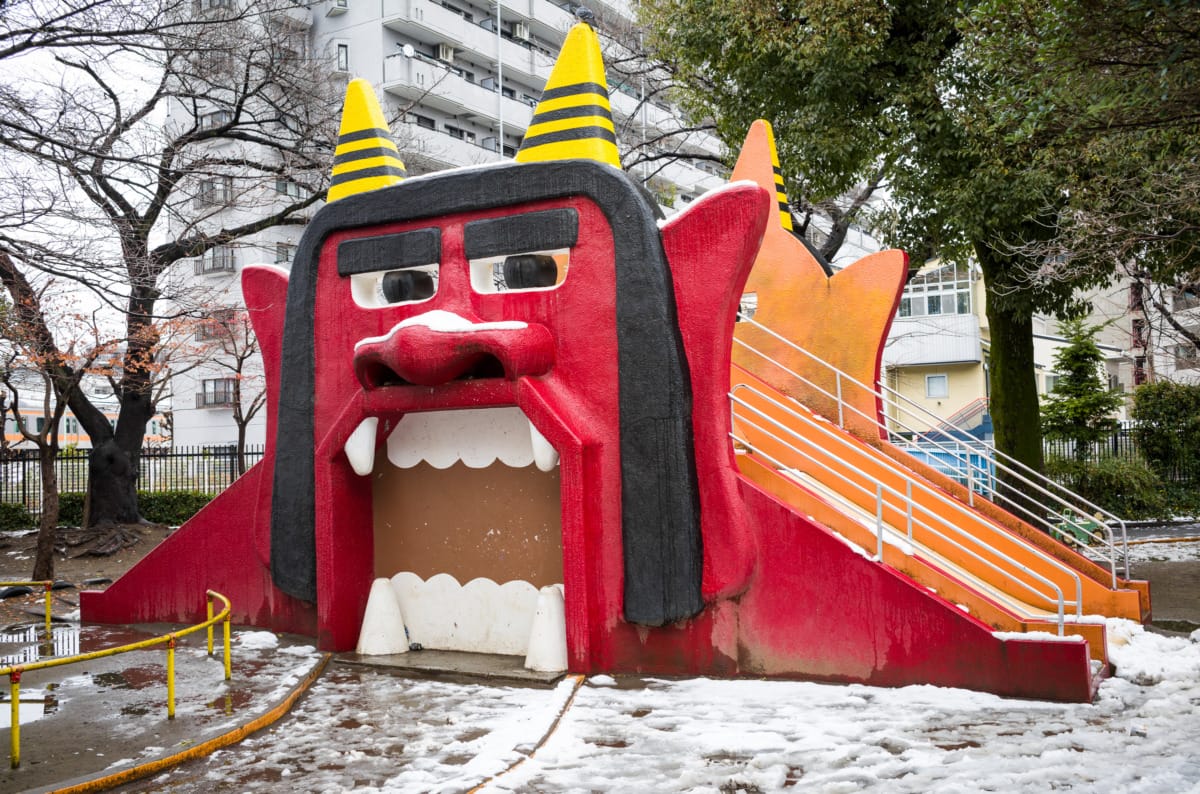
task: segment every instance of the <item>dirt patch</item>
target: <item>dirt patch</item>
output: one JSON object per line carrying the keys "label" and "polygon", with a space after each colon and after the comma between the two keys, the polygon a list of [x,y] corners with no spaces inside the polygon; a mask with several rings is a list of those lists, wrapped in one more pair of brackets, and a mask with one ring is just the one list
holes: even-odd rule
{"label": "dirt patch", "polygon": [[[78,608],[78,589],[106,589],[106,583],[84,585],[85,581],[93,579],[117,579],[147,554],[172,532],[172,528],[160,525],[124,525],[103,532],[64,527],[60,528],[55,557],[55,579],[72,584],[73,588],[56,589],[52,594],[52,614],[62,617]],[[15,581],[28,580],[32,572],[37,538],[36,532],[19,533],[0,533],[0,581]],[[43,593],[0,599],[0,627],[29,622],[31,615],[44,615]]]}

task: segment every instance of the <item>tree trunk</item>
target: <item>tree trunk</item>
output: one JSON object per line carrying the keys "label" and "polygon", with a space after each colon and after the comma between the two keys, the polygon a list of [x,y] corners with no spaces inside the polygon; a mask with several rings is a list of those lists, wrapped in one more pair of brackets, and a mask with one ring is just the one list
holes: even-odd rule
{"label": "tree trunk", "polygon": [[[1034,351],[1031,313],[1023,307],[1014,307],[1012,299],[995,299],[990,289],[986,312],[990,330],[990,366],[989,370],[990,402],[996,449],[1039,473],[1044,471],[1043,445],[1034,364]],[[1030,487],[1002,471],[998,471],[998,496],[1001,501],[1009,501],[1019,516],[1029,519],[1028,510],[1039,516],[1041,511]],[[996,268],[1004,266],[994,258],[980,255],[985,281],[990,286],[998,276]]]}
{"label": "tree trunk", "polygon": [[119,447],[115,440],[110,439],[93,449],[89,460],[88,513],[84,522],[88,527],[117,523],[140,523],[142,519],[139,514],[136,489],[137,465],[135,459]]}
{"label": "tree trunk", "polygon": [[39,461],[42,496],[42,505],[33,571],[31,580],[52,580],[54,576],[54,547],[59,515],[59,495],[55,465],[58,450],[50,445],[39,447]]}

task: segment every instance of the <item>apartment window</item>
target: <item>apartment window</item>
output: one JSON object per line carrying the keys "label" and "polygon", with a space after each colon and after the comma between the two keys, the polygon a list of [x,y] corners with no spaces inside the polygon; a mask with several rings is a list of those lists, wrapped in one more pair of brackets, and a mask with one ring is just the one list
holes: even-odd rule
{"label": "apartment window", "polygon": [[336,69],[340,72],[349,72],[349,45],[344,43],[340,43],[336,45]]}
{"label": "apartment window", "polygon": [[308,190],[303,186],[289,179],[283,178],[277,178],[275,185],[276,192],[290,197],[296,199],[305,199],[308,195]]}
{"label": "apartment window", "polygon": [[275,264],[290,264],[293,260],[298,246],[287,243],[276,243],[275,248]]}
{"label": "apartment window", "polygon": [[1056,391],[1061,380],[1061,376],[1056,374],[1049,374],[1049,373],[1044,376],[1044,391],[1047,395]]}
{"label": "apartment window", "polygon": [[429,117],[414,113],[409,114],[411,120],[419,127],[431,130],[436,128],[435,120]]}
{"label": "apartment window", "polygon": [[1141,385],[1147,382],[1146,361],[1146,356],[1136,356],[1134,360],[1133,381],[1135,386]]}
{"label": "apartment window", "polygon": [[202,390],[196,394],[196,408],[213,407],[228,407],[233,405],[235,378],[220,378],[218,379],[208,379],[202,381]]}
{"label": "apartment window", "polygon": [[233,181],[231,175],[201,179],[195,202],[197,207],[204,207],[225,205],[232,201],[233,195]]}
{"label": "apartment window", "polygon": [[1194,308],[1200,305],[1200,292],[1193,289],[1180,289],[1174,293],[1172,301],[1172,307],[1173,311],[1182,311]]}
{"label": "apartment window", "polygon": [[457,139],[465,141],[474,144],[476,139],[475,133],[456,127],[449,125],[445,125],[444,129],[447,134]]}
{"label": "apartment window", "polygon": [[204,253],[195,263],[194,271],[196,275],[223,272],[231,272],[235,270],[235,259],[234,250],[228,246],[215,246]]}
{"label": "apartment window", "polygon": [[908,317],[965,314],[971,314],[971,279],[969,267],[965,265],[946,265],[914,276],[904,290],[900,305],[900,317]]}
{"label": "apartment window", "polygon": [[944,374],[937,374],[925,376],[925,385],[926,397],[932,399],[943,399],[948,397],[948,375]]}
{"label": "apartment window", "polygon": [[[1172,350],[1175,360],[1175,367],[1178,369],[1195,369],[1200,368],[1200,348],[1195,344],[1189,342],[1185,342],[1180,344],[1174,345]],[[1194,335],[1200,335],[1200,325],[1186,329]]]}
{"label": "apartment window", "polygon": [[1143,348],[1147,347],[1146,321],[1144,318],[1133,318],[1131,326],[1131,346],[1137,348]]}
{"label": "apartment window", "polygon": [[220,339],[229,335],[230,325],[235,318],[235,311],[231,309],[219,309],[214,311],[198,325],[195,335],[196,340],[201,341]]}
{"label": "apartment window", "polygon": [[205,12],[217,10],[233,9],[233,0],[194,0],[194,6],[197,12]]}
{"label": "apartment window", "polygon": [[198,121],[200,130],[210,130],[224,126],[232,122],[233,118],[232,112],[228,110],[216,110],[200,115]]}
{"label": "apartment window", "polygon": [[1130,310],[1135,311],[1142,311],[1144,308],[1144,288],[1142,282],[1132,282],[1129,288],[1129,301],[1128,305]]}

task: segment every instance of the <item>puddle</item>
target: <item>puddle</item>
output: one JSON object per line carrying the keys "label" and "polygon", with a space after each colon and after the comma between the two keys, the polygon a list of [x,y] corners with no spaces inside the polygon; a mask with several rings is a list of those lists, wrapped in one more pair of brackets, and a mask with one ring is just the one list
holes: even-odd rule
{"label": "puddle", "polygon": [[50,641],[46,640],[44,623],[39,623],[26,626],[11,627],[0,633],[0,667],[29,664],[48,658],[79,654],[80,642],[80,628],[73,624],[52,625],[52,635]]}

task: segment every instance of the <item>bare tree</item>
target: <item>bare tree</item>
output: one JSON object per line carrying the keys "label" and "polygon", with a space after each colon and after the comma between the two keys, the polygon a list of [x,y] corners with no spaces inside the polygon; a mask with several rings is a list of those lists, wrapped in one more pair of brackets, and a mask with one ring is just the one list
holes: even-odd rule
{"label": "bare tree", "polygon": [[83,287],[120,328],[121,361],[112,371],[120,409],[115,428],[81,390],[67,388],[70,373],[59,364],[59,342],[40,311],[26,313],[26,334],[37,347],[50,377],[91,439],[94,448],[89,481],[90,524],[139,521],[135,483],[143,435],[154,410],[164,305],[177,316],[189,312],[189,298],[170,277],[172,266],[194,258],[215,258],[238,240],[275,226],[304,224],[307,210],[321,198],[332,155],[341,85],[331,85],[325,68],[310,55],[304,8],[283,0],[239,0],[235,3],[195,3],[191,0],[51,0],[47,2],[9,3],[0,19],[0,138],[6,179],[0,182],[0,277],[16,304],[37,305],[37,279],[51,277]]}

